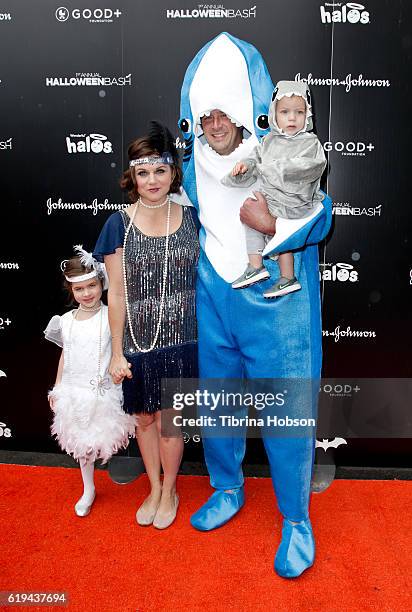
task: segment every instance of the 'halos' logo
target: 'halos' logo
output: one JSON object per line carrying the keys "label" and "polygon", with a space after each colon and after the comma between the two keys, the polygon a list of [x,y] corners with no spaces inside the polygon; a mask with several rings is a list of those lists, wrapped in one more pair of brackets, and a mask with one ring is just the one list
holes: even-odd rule
{"label": "'halos' logo", "polygon": [[320,276],[320,280],[327,281],[354,282],[358,282],[358,273],[351,264],[343,263],[339,263],[334,264],[328,263],[322,263],[319,265],[325,269],[319,271]]}
{"label": "'halos' logo", "polygon": [[95,133],[86,136],[85,134],[70,134],[70,137],[66,137],[66,144],[68,153],[72,154],[75,153],[89,153],[91,152],[97,154],[102,152],[107,153],[113,153],[112,144],[105,135]]}
{"label": "'halos' logo", "polygon": [[343,23],[358,24],[356,23],[366,24],[370,23],[369,12],[364,10],[365,8],[362,4],[354,3],[348,3],[346,4],[325,2],[324,6],[320,6],[320,12],[322,23]]}
{"label": "'halos' logo", "polygon": [[179,138],[181,137],[177,137],[175,141],[175,145],[177,149],[181,148],[185,149],[186,147],[186,143]]}
{"label": "'halos' logo", "polygon": [[10,428],[8,428],[6,424],[2,422],[0,422],[0,437],[10,438],[12,435]]}

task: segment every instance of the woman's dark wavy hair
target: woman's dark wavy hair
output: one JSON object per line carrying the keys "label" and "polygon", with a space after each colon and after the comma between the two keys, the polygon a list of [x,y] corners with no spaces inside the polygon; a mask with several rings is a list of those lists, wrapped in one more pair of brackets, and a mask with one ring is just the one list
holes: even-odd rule
{"label": "woman's dark wavy hair", "polygon": [[[179,193],[182,182],[182,171],[180,167],[178,154],[175,145],[174,138],[167,127],[155,121],[151,121],[148,135],[137,139],[130,144],[128,148],[128,155],[129,161],[140,158],[161,155],[166,152],[171,154],[174,162],[171,167],[173,178],[170,188],[170,193]],[[128,191],[128,197],[131,202],[135,202],[139,196],[136,186],[135,173],[135,169],[139,166],[135,166],[126,170],[119,182],[122,189]]]}

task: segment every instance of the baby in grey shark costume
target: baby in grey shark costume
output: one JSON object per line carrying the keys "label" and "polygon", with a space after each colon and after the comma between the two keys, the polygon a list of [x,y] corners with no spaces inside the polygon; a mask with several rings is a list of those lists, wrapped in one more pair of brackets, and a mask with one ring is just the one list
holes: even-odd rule
{"label": "baby in grey shark costume", "polygon": [[[262,193],[266,196],[269,211],[273,216],[288,219],[299,219],[310,215],[315,207],[323,198],[320,188],[320,179],[326,166],[326,160],[322,146],[313,130],[312,113],[309,88],[304,82],[280,81],[274,90],[268,116],[270,131],[254,149],[251,156],[237,163],[230,174],[221,179],[226,187],[251,187],[260,177]],[[269,273],[263,265],[262,252],[268,239],[264,234],[245,226],[249,264],[243,275],[231,284],[236,289],[242,288],[269,277]],[[263,295],[268,298],[276,297],[302,289],[294,273],[294,261],[292,252],[279,254],[280,277]]]}

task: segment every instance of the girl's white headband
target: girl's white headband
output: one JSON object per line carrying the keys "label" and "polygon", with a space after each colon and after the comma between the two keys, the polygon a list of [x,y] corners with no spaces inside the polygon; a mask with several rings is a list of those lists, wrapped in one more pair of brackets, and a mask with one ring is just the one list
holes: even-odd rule
{"label": "girl's white headband", "polygon": [[[80,258],[80,261],[85,267],[94,268],[88,273],[76,276],[70,276],[64,275],[66,280],[71,283],[82,282],[88,280],[97,276],[103,280],[103,288],[104,290],[108,289],[108,278],[105,266],[104,264],[97,261],[92,254],[83,249],[83,245],[74,245],[74,250]],[[68,260],[64,260],[61,265],[61,268],[64,273],[66,264]]]}

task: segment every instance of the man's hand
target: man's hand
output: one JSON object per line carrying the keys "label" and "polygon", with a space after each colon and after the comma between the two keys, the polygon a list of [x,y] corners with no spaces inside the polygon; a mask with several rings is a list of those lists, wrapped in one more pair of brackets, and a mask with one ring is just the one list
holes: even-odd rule
{"label": "man's hand", "polygon": [[262,193],[258,192],[253,192],[256,199],[251,198],[247,198],[240,209],[240,217],[241,221],[251,228],[268,235],[274,235],[276,231],[276,219],[269,213],[266,199]]}

